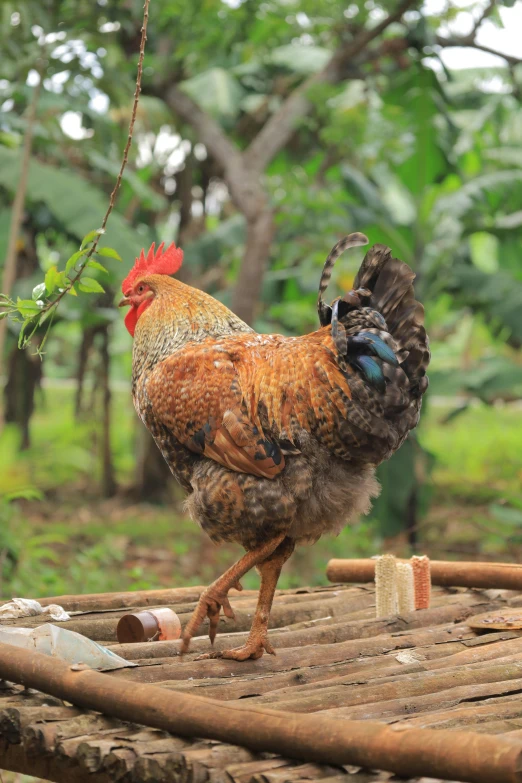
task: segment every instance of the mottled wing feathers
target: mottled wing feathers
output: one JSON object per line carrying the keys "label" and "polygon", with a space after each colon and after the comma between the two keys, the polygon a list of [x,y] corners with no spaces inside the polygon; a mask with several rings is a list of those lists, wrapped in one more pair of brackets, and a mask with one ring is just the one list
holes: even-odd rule
{"label": "mottled wing feathers", "polygon": [[[146,388],[155,416],[183,444],[193,452],[207,457],[235,471],[273,478],[285,468],[285,454],[299,454],[299,437],[303,430],[315,436],[338,457],[351,459],[350,450],[377,433],[386,438],[389,434],[387,426],[376,420],[372,411],[352,400],[351,369],[339,367],[329,328],[328,328],[300,338],[291,338],[274,335],[236,335],[216,341],[210,339],[200,344],[191,344],[158,365],[149,377]],[[361,390],[364,403],[368,402],[368,391]],[[351,431],[343,425],[352,420]]]}
{"label": "mottled wing feathers", "polygon": [[213,341],[206,344],[188,346],[168,359],[158,364],[147,381],[147,393],[157,418],[182,443],[193,452],[210,458],[235,471],[249,473],[271,479],[282,471],[285,465],[281,449],[276,442],[267,438],[249,418],[242,403],[242,396],[238,383],[238,374],[224,346],[217,346]]}

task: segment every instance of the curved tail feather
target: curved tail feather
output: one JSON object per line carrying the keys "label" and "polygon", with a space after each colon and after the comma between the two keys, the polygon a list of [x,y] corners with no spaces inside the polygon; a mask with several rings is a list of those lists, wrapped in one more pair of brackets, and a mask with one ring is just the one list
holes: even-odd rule
{"label": "curved tail feather", "polygon": [[322,296],[326,290],[329,284],[334,266],[337,260],[347,249],[368,244],[369,240],[365,235],[359,232],[355,232],[341,239],[331,250],[325,261],[320,280],[319,287],[317,306],[320,322],[322,326],[327,325],[331,320],[331,308],[323,302]]}

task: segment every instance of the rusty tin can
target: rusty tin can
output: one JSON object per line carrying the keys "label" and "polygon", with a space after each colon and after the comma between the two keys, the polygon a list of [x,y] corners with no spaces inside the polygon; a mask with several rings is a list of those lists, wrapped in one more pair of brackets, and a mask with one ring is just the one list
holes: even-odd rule
{"label": "rusty tin can", "polygon": [[127,614],[120,618],[117,627],[117,637],[119,643],[135,643],[153,641],[174,640],[179,638],[181,634],[181,625],[178,615],[172,610],[165,607]]}

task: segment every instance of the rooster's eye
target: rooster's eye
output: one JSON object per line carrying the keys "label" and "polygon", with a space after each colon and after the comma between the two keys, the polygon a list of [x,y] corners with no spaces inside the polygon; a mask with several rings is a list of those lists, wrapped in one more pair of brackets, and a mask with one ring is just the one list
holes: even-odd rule
{"label": "rooster's eye", "polygon": [[138,286],[137,292],[140,294],[143,293],[144,289],[144,287],[145,286],[142,285]]}

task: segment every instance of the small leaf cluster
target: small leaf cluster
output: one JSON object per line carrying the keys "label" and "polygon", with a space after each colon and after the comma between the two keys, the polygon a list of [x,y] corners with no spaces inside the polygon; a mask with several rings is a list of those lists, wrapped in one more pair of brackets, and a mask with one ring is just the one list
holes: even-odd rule
{"label": "small leaf cluster", "polygon": [[94,269],[104,273],[109,272],[103,264],[91,256],[122,260],[117,251],[109,247],[97,248],[100,237],[105,229],[95,229],[84,237],[79,248],[67,261],[62,271],[55,264],[47,270],[44,280],[33,288],[31,300],[18,297],[16,301],[4,294],[0,294],[0,320],[8,317],[21,324],[18,341],[19,348],[26,348],[37,330],[47,322],[47,330],[36,352],[41,355],[59,304],[65,295],[78,296],[78,291],[91,294],[104,293],[104,289],[97,279],[86,274],[88,269]]}

